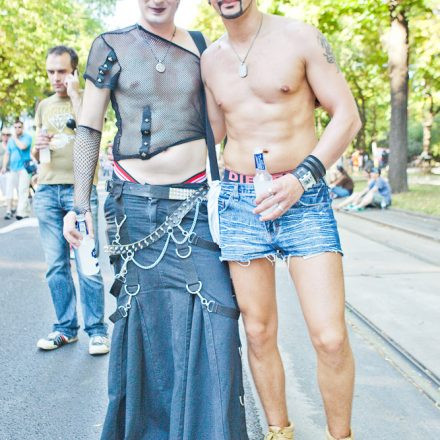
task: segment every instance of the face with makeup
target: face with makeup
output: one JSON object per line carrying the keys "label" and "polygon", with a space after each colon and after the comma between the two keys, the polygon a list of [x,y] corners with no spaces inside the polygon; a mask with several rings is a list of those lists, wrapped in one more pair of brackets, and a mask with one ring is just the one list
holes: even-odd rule
{"label": "face with makeup", "polygon": [[239,17],[243,15],[248,9],[252,3],[253,0],[209,0],[210,3],[220,16],[225,19],[234,19]]}
{"label": "face with makeup", "polygon": [[138,0],[139,7],[141,15],[141,24],[146,25],[154,26],[155,27],[159,26],[168,25],[174,23],[174,18],[179,4],[179,0]]}

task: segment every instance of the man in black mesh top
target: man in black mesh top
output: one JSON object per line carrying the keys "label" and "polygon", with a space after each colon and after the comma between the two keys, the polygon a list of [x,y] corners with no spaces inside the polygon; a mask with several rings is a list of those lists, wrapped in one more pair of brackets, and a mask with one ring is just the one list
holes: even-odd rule
{"label": "man in black mesh top", "polygon": [[86,83],[74,154],[75,184],[75,210],[65,216],[64,235],[75,246],[80,246],[81,236],[75,229],[76,214],[84,214],[91,232],[89,197],[94,166],[97,162],[104,114],[110,99],[116,113],[118,130],[113,145],[114,171],[108,188],[116,209],[115,230],[109,250],[113,257],[117,275],[111,291],[118,299],[118,307],[110,319],[115,323],[109,369],[109,404],[101,439],[192,440],[196,439],[235,440],[247,439],[241,371],[241,352],[237,321],[239,313],[234,299],[227,267],[219,261],[219,248],[212,242],[207,220],[206,191],[206,141],[205,112],[199,58],[206,45],[203,35],[175,27],[174,18],[178,0],[139,0],[141,15],[139,24],[98,36],[92,45],[85,74]]}

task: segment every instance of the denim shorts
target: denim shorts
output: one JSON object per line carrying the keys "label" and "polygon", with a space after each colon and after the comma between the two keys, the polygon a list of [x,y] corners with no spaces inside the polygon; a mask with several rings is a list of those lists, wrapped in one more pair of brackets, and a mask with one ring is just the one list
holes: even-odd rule
{"label": "denim shorts", "polygon": [[236,184],[222,181],[219,202],[221,260],[245,262],[255,259],[272,256],[277,256],[284,258],[291,256],[298,256],[307,257],[327,252],[333,252],[342,253],[338,231],[331,204],[328,187],[322,178],[317,184],[303,194],[299,201],[280,217],[276,220],[263,222],[259,220],[260,216],[252,213],[256,206],[254,186],[250,184]]}

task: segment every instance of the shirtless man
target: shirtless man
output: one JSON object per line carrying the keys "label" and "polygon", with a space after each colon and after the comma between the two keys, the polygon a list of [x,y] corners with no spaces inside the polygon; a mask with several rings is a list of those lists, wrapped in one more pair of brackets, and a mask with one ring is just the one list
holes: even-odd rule
{"label": "shirtless man", "polygon": [[[262,14],[253,0],[212,0],[212,6],[222,17],[227,33],[209,48],[202,57],[202,75],[207,93],[209,115],[217,142],[227,134],[227,144],[224,155],[226,170],[219,199],[221,260],[228,260],[247,336],[249,361],[269,426],[268,439],[293,439],[293,425],[287,415],[284,371],[277,345],[277,316],[273,256],[278,253],[290,260],[289,270],[295,285],[318,361],[318,379],[327,418],[327,439],[353,439],[350,425],[354,378],[354,364],[344,317],[344,287],[340,244],[327,187],[322,178],[326,169],[337,160],[358,131],[361,124],[353,97],[324,36],[313,27],[296,20]],[[263,148],[268,171],[276,175],[270,191],[256,199],[251,177],[255,172],[253,154],[256,147]],[[332,118],[320,139],[315,134],[314,111],[317,100]],[[269,215],[260,215],[270,207],[275,208]]]}

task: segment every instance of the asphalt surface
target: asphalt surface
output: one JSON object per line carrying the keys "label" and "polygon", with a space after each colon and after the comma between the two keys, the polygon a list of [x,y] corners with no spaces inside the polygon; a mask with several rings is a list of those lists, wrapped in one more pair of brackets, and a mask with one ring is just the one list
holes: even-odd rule
{"label": "asphalt surface", "polygon": [[440,218],[431,216],[423,215],[391,208],[389,209],[366,209],[365,211],[357,212],[350,211],[345,213],[346,214],[355,216],[360,219],[378,224],[402,231],[414,236],[416,236],[440,242]]}
{"label": "asphalt surface", "polygon": [[[4,209],[0,209],[0,277],[2,284],[0,291],[0,390],[0,440],[99,440],[107,404],[107,384],[108,356],[91,357],[88,353],[88,335],[80,329],[79,341],[50,352],[43,352],[36,348],[36,341],[50,332],[55,316],[45,277],[46,268],[36,218],[18,221],[3,221]],[[250,440],[260,439],[262,435],[257,406],[250,385],[249,377],[245,374],[245,402],[248,429]],[[100,264],[107,292],[112,282],[112,270],[101,247]],[[111,294],[106,294],[106,317],[114,311],[115,302]],[[99,234],[101,246],[105,242],[103,216],[101,214]],[[100,209],[102,210],[105,194],[100,183]],[[79,322],[82,323],[82,312],[78,306]],[[113,326],[109,323],[110,332]]]}
{"label": "asphalt surface", "polygon": [[[54,316],[49,292],[44,279],[45,266],[37,229],[30,221],[26,227],[8,231],[3,228],[8,223],[0,220],[0,277],[2,281],[0,292],[0,440],[94,440],[99,438],[107,402],[106,388],[108,357],[91,357],[87,352],[88,336],[82,331],[78,342],[53,352],[39,352],[35,346],[37,339],[50,331]],[[430,368],[439,374],[438,313],[440,306],[438,244],[414,235],[341,214],[338,218],[345,254],[344,261],[348,301]],[[435,440],[440,438],[440,411],[418,388],[411,380],[396,369],[392,360],[370,337],[367,331],[348,315],[351,340],[357,364],[357,374],[353,422],[357,440],[369,439],[404,440]],[[316,359],[310,344],[292,283],[283,264],[277,264],[277,274],[280,329],[279,342],[286,369],[288,403],[291,417],[296,425],[296,440],[322,440],[325,421],[316,379]],[[246,405],[250,440],[261,440],[265,424],[258,398],[254,399],[253,387],[247,367],[245,367]],[[101,255],[101,263],[106,285],[111,284],[111,272],[105,256]],[[113,311],[114,300],[107,294],[107,316]]]}

